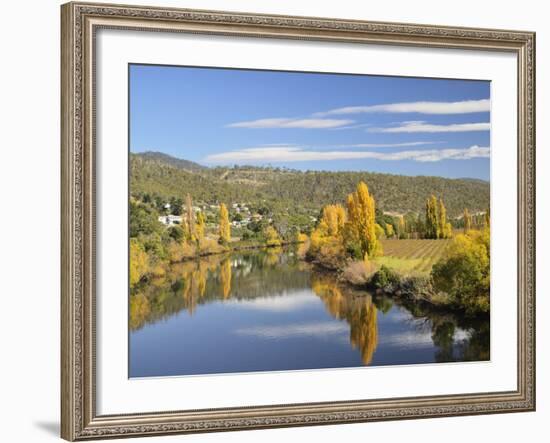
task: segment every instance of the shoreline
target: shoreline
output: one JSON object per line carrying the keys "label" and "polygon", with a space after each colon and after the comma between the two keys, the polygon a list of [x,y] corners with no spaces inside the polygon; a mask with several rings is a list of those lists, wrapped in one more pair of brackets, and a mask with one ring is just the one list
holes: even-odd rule
{"label": "shoreline", "polygon": [[392,281],[385,286],[381,287],[377,287],[373,282],[380,269],[375,272],[365,281],[360,283],[352,281],[344,276],[345,269],[324,266],[321,262],[306,257],[304,260],[312,265],[316,271],[334,277],[338,283],[345,285],[356,290],[364,291],[372,296],[378,296],[383,295],[398,300],[404,304],[411,306],[426,307],[445,313],[455,314],[459,313],[470,318],[490,318],[490,312],[478,312],[474,314],[468,314],[465,307],[459,305],[449,300],[447,296],[434,292],[429,276],[415,275],[402,275],[391,269],[387,268],[392,274]]}
{"label": "shoreline", "polygon": [[277,245],[256,244],[252,244],[238,245],[234,247],[229,247],[226,249],[219,251],[213,251],[201,253],[196,254],[192,256],[188,256],[184,257],[180,260],[176,261],[170,261],[169,264],[175,264],[198,259],[205,257],[228,254],[241,251],[250,250],[272,249],[295,245],[303,244],[303,241],[281,241],[281,243]]}

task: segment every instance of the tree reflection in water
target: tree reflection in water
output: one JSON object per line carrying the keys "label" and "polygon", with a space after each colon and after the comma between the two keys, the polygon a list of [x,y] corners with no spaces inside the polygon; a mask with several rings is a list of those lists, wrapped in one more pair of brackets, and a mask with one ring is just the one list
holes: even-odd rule
{"label": "tree reflection in water", "polygon": [[482,360],[489,360],[489,319],[471,320],[456,314],[438,312],[428,306],[407,305],[397,299],[384,296],[375,296],[339,284],[332,275],[315,273],[308,264],[299,259],[300,251],[276,248],[259,251],[255,250],[231,255],[215,255],[173,265],[162,275],[137,286],[130,295],[130,330],[135,331],[185,310],[189,315],[193,315],[199,305],[211,303],[230,303],[270,297],[288,296],[295,293],[308,294],[321,300],[330,316],[349,325],[349,345],[358,350],[364,365],[372,364],[376,349],[380,346],[379,327],[385,316],[400,310],[404,312],[408,322],[416,323],[426,330],[434,348],[434,360],[438,362]]}
{"label": "tree reflection in water", "polygon": [[344,319],[350,326],[350,343],[354,349],[359,349],[361,356],[362,362],[366,365],[370,364],[378,343],[377,308],[373,303],[371,295],[367,294],[358,297],[343,295],[342,289],[333,278],[313,274],[312,279],[312,289],[316,295],[320,297],[329,313],[334,317],[338,319]]}

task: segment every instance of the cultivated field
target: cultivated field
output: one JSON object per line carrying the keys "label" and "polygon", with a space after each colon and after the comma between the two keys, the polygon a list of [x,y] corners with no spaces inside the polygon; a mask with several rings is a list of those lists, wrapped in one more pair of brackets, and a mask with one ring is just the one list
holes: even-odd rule
{"label": "cultivated field", "polygon": [[382,241],[383,251],[384,255],[375,259],[376,263],[386,266],[402,274],[429,274],[433,266],[443,255],[451,240],[401,240],[387,239]]}

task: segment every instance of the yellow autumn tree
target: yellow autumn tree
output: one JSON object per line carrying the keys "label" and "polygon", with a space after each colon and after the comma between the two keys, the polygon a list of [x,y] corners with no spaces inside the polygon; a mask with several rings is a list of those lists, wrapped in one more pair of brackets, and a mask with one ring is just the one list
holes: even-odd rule
{"label": "yellow autumn tree", "polygon": [[149,267],[149,263],[148,256],[143,247],[138,241],[137,239],[133,238],[130,241],[129,274],[130,286],[131,288],[135,286],[143,277],[148,271]]}
{"label": "yellow autumn tree", "polygon": [[375,200],[370,194],[367,186],[364,182],[360,182],[357,186],[356,191],[348,195],[347,199],[348,219],[346,226],[346,242],[352,243],[352,247],[357,246],[360,250],[362,257],[373,257],[382,253],[381,245],[376,236],[375,207]]}
{"label": "yellow autumn tree", "polygon": [[399,238],[405,238],[407,229],[406,223],[404,218],[403,215],[399,215],[398,220],[398,234]]}
{"label": "yellow autumn tree", "polygon": [[320,222],[321,229],[325,231],[327,236],[336,236],[340,234],[345,224],[346,220],[346,216],[345,209],[340,205],[328,205],[323,208],[323,215]]}
{"label": "yellow autumn tree", "polygon": [[265,229],[264,234],[265,239],[266,243],[266,246],[270,247],[274,247],[282,245],[281,244],[281,240],[278,233],[273,226],[269,226]]}
{"label": "yellow autumn tree", "polygon": [[186,222],[184,225],[185,239],[191,242],[195,242],[196,240],[195,219],[195,215],[193,209],[191,196],[188,193],[186,196],[186,205],[185,216]]}
{"label": "yellow autumn tree", "polygon": [[316,250],[325,245],[336,242],[341,244],[341,236],[346,220],[346,213],[344,208],[340,205],[334,204],[336,205],[328,205],[323,208],[322,215],[318,225],[311,235],[311,245],[314,250]]}
{"label": "yellow autumn tree", "polygon": [[443,201],[440,197],[439,202],[438,212],[439,232],[439,238],[447,239],[452,237],[452,226],[450,222],[447,222],[446,215],[446,209]]}
{"label": "yellow autumn tree", "polygon": [[230,230],[229,215],[226,205],[222,203],[220,206],[219,225],[219,243],[225,245],[229,244],[231,234]]}
{"label": "yellow autumn tree", "polygon": [[426,212],[425,216],[426,220],[425,225],[425,237],[428,239],[438,239],[440,236],[440,226],[439,215],[438,200],[433,194],[426,202]]}
{"label": "yellow autumn tree", "polygon": [[197,213],[196,220],[195,232],[197,240],[197,241],[201,242],[203,240],[205,232],[205,227],[206,221],[202,211]]}
{"label": "yellow autumn tree", "polygon": [[395,234],[394,228],[392,224],[388,223],[386,223],[385,227],[386,237],[389,238],[393,237]]}

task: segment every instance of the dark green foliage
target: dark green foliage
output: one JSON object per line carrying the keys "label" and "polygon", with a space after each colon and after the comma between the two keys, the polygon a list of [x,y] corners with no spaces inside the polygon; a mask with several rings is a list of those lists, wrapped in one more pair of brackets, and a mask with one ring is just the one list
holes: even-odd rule
{"label": "dark green foliage", "polygon": [[363,255],[360,243],[351,241],[348,241],[346,245],[346,251],[349,256],[349,257],[353,258],[357,260],[361,260],[363,259]]}
{"label": "dark green foliage", "polygon": [[161,224],[158,220],[158,214],[153,207],[133,201],[130,201],[129,226],[129,236],[134,238],[141,234],[142,235],[149,235],[155,233],[162,234],[163,228]]}
{"label": "dark green foliage", "polygon": [[168,229],[168,236],[177,242],[180,243],[182,242],[184,237],[184,233],[183,229],[179,226],[173,226]]}
{"label": "dark green foliage", "polygon": [[181,215],[183,211],[183,200],[180,198],[172,197],[170,200],[170,206],[171,204],[170,210],[171,214],[176,215]]}
{"label": "dark green foliage", "polygon": [[384,289],[393,288],[394,285],[398,284],[400,279],[398,275],[392,270],[386,266],[382,265],[378,271],[374,274],[371,280],[370,284],[374,287],[378,289]]}

